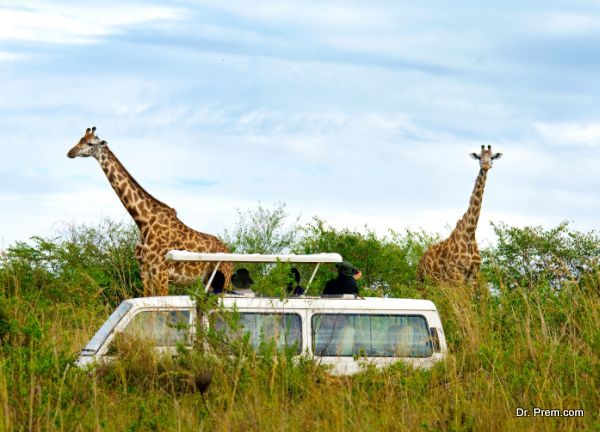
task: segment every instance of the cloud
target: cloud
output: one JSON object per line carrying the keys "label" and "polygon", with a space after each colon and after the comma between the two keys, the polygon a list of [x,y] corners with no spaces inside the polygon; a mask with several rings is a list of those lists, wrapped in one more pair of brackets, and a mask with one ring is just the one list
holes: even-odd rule
{"label": "cloud", "polygon": [[27,58],[25,55],[9,52],[0,51],[0,62],[13,62],[23,60]]}
{"label": "cloud", "polygon": [[599,34],[600,30],[600,20],[597,15],[589,12],[583,13],[578,13],[571,11],[562,10],[556,11],[545,12],[538,14],[537,19],[529,21],[537,23],[533,27],[534,32],[553,35],[572,37],[591,34]]}
{"label": "cloud", "polygon": [[258,22],[270,24],[282,24],[287,27],[292,26],[304,26],[308,23],[312,27],[322,27],[332,29],[344,29],[353,28],[357,30],[369,29],[374,26],[389,25],[393,24],[393,20],[388,13],[381,9],[358,4],[350,1],[342,2],[334,2],[294,1],[284,0],[273,2],[255,2],[250,7],[248,1],[240,0],[219,2],[217,8],[212,1],[201,0],[197,2],[207,8],[216,8],[231,15]]}
{"label": "cloud", "polygon": [[36,1],[25,3],[21,2],[11,5],[1,6],[0,21],[0,40],[35,42],[61,44],[86,44],[95,43],[109,35],[119,33],[123,28],[163,20],[180,20],[184,18],[185,14],[183,10],[178,8],[140,4],[124,4],[120,2],[103,2],[72,5],[54,2],[49,3]]}
{"label": "cloud", "polygon": [[536,123],[535,127],[545,141],[558,145],[572,145],[588,147],[596,147],[600,145],[600,123],[555,122],[557,123]]}

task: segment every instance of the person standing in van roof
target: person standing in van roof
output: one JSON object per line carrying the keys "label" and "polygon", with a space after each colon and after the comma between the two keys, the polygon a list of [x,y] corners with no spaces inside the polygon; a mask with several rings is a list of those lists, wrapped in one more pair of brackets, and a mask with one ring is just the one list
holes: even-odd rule
{"label": "person standing in van roof", "polygon": [[288,294],[291,294],[296,296],[303,295],[306,289],[300,285],[301,277],[299,271],[295,266],[290,269],[289,275],[291,280],[288,284],[286,288]]}
{"label": "person standing in van roof", "polygon": [[221,294],[224,292],[225,278],[224,274],[219,270],[216,272],[210,287],[210,293],[213,294]]}
{"label": "person standing in van roof", "polygon": [[235,289],[234,294],[247,294],[253,292],[251,288],[254,283],[250,276],[248,269],[244,268],[240,268],[235,272],[231,278],[231,281]]}
{"label": "person standing in van roof", "polygon": [[326,283],[323,293],[325,295],[334,295],[351,294],[358,295],[358,290],[357,281],[361,276],[361,272],[350,263],[345,261],[335,264],[338,270],[338,274],[337,278],[331,279]]}

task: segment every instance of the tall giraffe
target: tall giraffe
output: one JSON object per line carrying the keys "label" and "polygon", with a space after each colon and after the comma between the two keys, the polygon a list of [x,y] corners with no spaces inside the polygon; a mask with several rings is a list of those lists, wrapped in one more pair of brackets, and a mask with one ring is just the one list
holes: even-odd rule
{"label": "tall giraffe", "polygon": [[495,159],[499,159],[502,155],[501,153],[493,154],[489,144],[486,150],[482,144],[480,153],[470,153],[471,158],[479,160],[480,168],[470,200],[469,207],[448,238],[442,242],[432,245],[425,253],[419,262],[417,276],[418,281],[423,282],[426,278],[438,282],[444,282],[454,285],[466,283],[472,281],[479,271],[481,260],[476,241],[475,234],[482,204],[482,199],[488,171],[492,166]]}
{"label": "tall giraffe", "polygon": [[[86,129],[85,134],[67,154],[68,158],[83,157],[93,157],[97,160],[117,195],[134,220],[140,231],[140,242],[136,247],[136,257],[138,261],[145,295],[168,295],[168,282],[178,285],[190,285],[202,277],[206,283],[214,264],[202,262],[179,262],[169,263],[164,259],[168,251],[174,249],[180,249],[201,252],[228,252],[227,248],[220,239],[212,235],[199,232],[192,229],[179,220],[175,210],[152,196],[134,179],[108,147],[107,142],[97,137],[95,127]],[[223,263],[220,268],[229,282],[232,271],[232,263]]]}

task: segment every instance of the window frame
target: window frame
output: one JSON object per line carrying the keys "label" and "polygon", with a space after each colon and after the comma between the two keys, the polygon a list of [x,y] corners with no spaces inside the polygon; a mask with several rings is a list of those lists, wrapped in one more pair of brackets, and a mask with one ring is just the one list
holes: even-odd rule
{"label": "window frame", "polygon": [[[335,312],[330,310],[326,312],[314,312],[310,315],[308,324],[309,326],[310,348],[312,355],[316,358],[354,358],[359,357],[363,358],[392,359],[429,359],[433,357],[436,351],[433,345],[431,332],[429,322],[426,316],[422,314],[390,313],[384,313],[380,312],[376,313],[352,312],[345,311],[343,312]],[[349,354],[331,355],[319,355],[316,351],[316,333],[314,320],[317,316],[338,316],[342,315],[347,317],[351,316],[360,317],[385,317],[408,318],[415,317],[422,318],[424,321],[426,332],[428,339],[427,343],[430,349],[430,355],[410,356],[382,355],[371,355],[371,353],[364,354],[356,353]],[[370,342],[372,348],[372,325],[369,329],[370,335]]]}
{"label": "window frame", "polygon": [[[299,311],[287,312],[268,312],[252,310],[228,310],[226,309],[222,311],[211,311],[208,315],[208,327],[210,327],[210,321],[214,315],[222,314],[223,312],[231,314],[239,314],[240,318],[244,314],[249,314],[270,316],[277,315],[285,316],[286,315],[297,316],[299,320],[299,331],[297,340],[299,343],[294,355],[301,355],[305,348],[304,333],[304,323],[303,316]],[[286,345],[287,346],[281,348],[277,347],[278,350],[291,348],[295,345]],[[259,348],[250,340],[250,345],[255,349]],[[244,334],[248,334],[248,332],[244,332]]]}
{"label": "window frame", "polygon": [[[189,347],[193,345],[195,338],[195,325],[197,317],[196,311],[194,307],[180,306],[172,306],[150,307],[147,306],[134,309],[133,311],[130,309],[127,314],[123,317],[119,323],[119,325],[114,328],[110,336],[105,341],[98,355],[108,355],[108,352],[117,334],[122,334],[135,318],[142,313],[149,312],[189,312],[189,317],[186,341],[182,346]],[[152,349],[172,349],[177,346],[154,345]]]}

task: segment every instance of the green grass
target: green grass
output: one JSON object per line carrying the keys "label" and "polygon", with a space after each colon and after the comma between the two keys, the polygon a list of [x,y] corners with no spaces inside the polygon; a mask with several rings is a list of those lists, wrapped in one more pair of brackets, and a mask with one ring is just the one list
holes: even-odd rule
{"label": "green grass", "polygon": [[[89,251],[75,241],[69,248],[57,242],[25,249],[12,249],[22,254],[0,264],[0,431],[42,430],[179,431],[195,430],[242,431],[268,430],[371,431],[504,431],[508,430],[549,431],[600,430],[598,386],[600,382],[600,273],[596,270],[562,284],[560,289],[543,281],[533,286],[500,287],[496,296],[488,294],[483,279],[477,294],[464,287],[428,286],[422,295],[436,303],[442,317],[449,346],[448,357],[429,370],[414,370],[399,363],[383,371],[368,369],[353,377],[333,377],[311,361],[294,361],[285,354],[274,355],[268,348],[256,354],[240,343],[221,347],[217,358],[195,350],[175,359],[155,358],[150,350],[135,350],[113,365],[88,374],[71,366],[78,353],[122,297],[134,296],[138,289],[133,262],[111,256],[130,247],[126,242]],[[585,417],[567,418],[545,417],[516,418],[516,408],[584,409]],[[206,392],[201,391],[208,375],[212,380]],[[86,253],[97,257],[93,265],[89,264]],[[112,259],[100,260],[103,253]]]}

